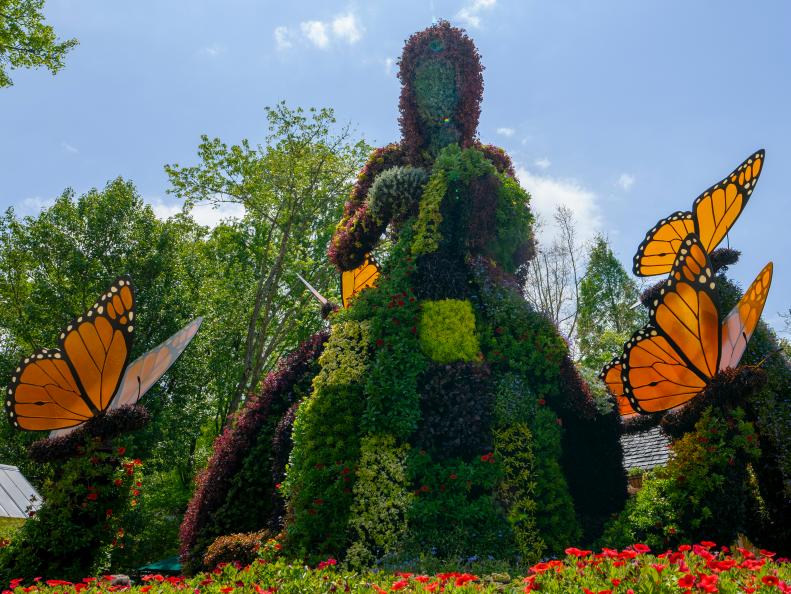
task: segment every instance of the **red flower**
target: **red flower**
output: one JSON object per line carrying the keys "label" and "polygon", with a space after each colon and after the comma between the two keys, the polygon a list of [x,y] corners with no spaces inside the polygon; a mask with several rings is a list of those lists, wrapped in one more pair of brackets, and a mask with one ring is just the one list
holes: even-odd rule
{"label": "red flower", "polygon": [[651,564],[651,567],[655,569],[658,573],[661,573],[666,567],[665,565],[659,564]]}
{"label": "red flower", "polygon": [[779,580],[776,576],[770,575],[766,575],[761,578],[762,583],[768,586],[777,586],[779,582]]}
{"label": "red flower", "polygon": [[394,582],[391,587],[391,591],[396,591],[401,590],[409,586],[409,581],[406,579],[401,579],[401,580]]}
{"label": "red flower", "polygon": [[678,580],[679,587],[686,588],[691,588],[694,584],[696,580],[695,576],[691,574],[687,574]]}
{"label": "red flower", "polygon": [[117,449],[117,452],[119,456],[123,456],[126,452],[126,448],[122,446]]}
{"label": "red flower", "polygon": [[98,494],[96,493],[90,493],[87,495],[87,499],[91,501],[94,501],[98,499]]}
{"label": "red flower", "polygon": [[647,545],[639,543],[636,543],[632,545],[632,549],[638,553],[642,554],[646,554],[651,552],[651,550]]}
{"label": "red flower", "polygon": [[578,557],[585,557],[591,554],[592,551],[587,550],[583,550],[573,547],[564,550],[567,555]]}

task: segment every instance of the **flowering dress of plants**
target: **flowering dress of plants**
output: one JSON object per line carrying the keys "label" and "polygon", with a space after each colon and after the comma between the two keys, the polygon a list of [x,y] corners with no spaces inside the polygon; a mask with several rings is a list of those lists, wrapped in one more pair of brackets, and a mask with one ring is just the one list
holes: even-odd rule
{"label": "flowering dress of plants", "polygon": [[359,175],[327,252],[340,271],[354,270],[371,257],[382,270],[375,286],[358,292],[349,308],[329,314],[329,335],[319,335],[284,361],[217,443],[182,524],[182,561],[187,572],[200,568],[212,542],[223,535],[261,531],[278,534],[288,555],[313,562],[331,556],[359,568],[430,558],[444,559],[493,558],[530,563],[560,552],[571,543],[591,542],[601,534],[603,523],[623,506],[626,492],[617,413],[600,414],[554,325],[527,305],[518,288],[535,249],[529,196],[518,184],[509,158],[502,149],[479,143],[476,135],[483,85],[481,62],[474,44],[462,31],[443,21],[409,38],[400,61],[402,141],[375,150]]}

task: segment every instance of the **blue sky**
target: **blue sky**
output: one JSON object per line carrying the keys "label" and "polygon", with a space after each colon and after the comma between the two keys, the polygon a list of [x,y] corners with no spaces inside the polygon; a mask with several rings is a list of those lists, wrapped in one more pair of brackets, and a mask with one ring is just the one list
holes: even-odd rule
{"label": "blue sky", "polygon": [[[370,143],[380,145],[398,139],[395,65],[405,38],[440,17],[466,28],[477,44],[486,67],[480,139],[505,147],[520,168],[520,176],[540,212],[550,213],[555,203],[566,203],[576,211],[583,236],[604,232],[627,267],[645,232],[665,215],[690,207],[696,195],[721,178],[758,147],[767,149],[766,166],[748,207],[730,234],[730,245],[744,252],[740,263],[730,273],[746,286],[767,260],[775,261],[775,281],[764,316],[779,328],[778,313],[791,307],[791,234],[788,230],[789,208],[788,173],[791,163],[791,35],[791,4],[778,0],[752,4],[727,0],[641,2],[633,1],[440,0],[279,2],[244,0],[140,0],[128,4],[98,0],[47,0],[46,15],[62,37],[77,37],[81,43],[67,58],[66,68],[54,78],[45,71],[16,71],[14,88],[0,90],[0,209],[13,205],[20,214],[33,214],[69,186],[81,193],[120,175],[135,181],[142,195],[164,215],[179,207],[168,195],[164,163],[193,164],[202,132],[234,143],[244,137],[259,141],[265,132],[264,107],[283,99],[293,105],[334,107],[340,120],[351,120]],[[198,216],[207,221],[222,215],[202,209]]]}

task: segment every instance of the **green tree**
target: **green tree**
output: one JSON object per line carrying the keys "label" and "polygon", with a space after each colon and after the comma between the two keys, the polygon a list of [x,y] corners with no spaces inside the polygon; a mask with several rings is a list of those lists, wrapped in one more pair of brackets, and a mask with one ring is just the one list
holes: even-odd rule
{"label": "green tree", "polygon": [[620,350],[632,331],[645,321],[645,310],[641,307],[633,308],[639,297],[638,288],[613,253],[606,239],[598,235],[594,240],[589,251],[587,271],[580,284],[577,329],[581,364],[589,369],[598,370]]}
{"label": "green tree", "polygon": [[262,378],[285,350],[293,347],[320,324],[318,312],[294,274],[299,273],[324,290],[336,287],[336,273],[328,262],[324,251],[354,177],[369,149],[363,141],[354,141],[349,125],[337,128],[332,109],[291,109],[281,102],[273,108],[267,108],[268,132],[264,145],[254,146],[247,140],[230,147],[217,138],[202,137],[199,151],[200,164],[183,168],[177,164],[165,166],[172,185],[170,192],[184,199],[187,207],[198,202],[243,204],[246,214],[239,226],[214,232],[212,242],[224,249],[212,265],[235,268],[246,279],[240,286],[217,287],[221,296],[217,313],[237,328],[240,320],[245,320],[241,335],[239,365],[226,369],[224,373],[236,373],[235,384],[223,397],[220,419],[237,410],[246,396],[255,391]]}
{"label": "green tree", "polygon": [[75,38],[59,42],[52,26],[45,24],[43,12],[44,0],[0,0],[0,88],[13,85],[7,69],[45,67],[55,75],[64,65],[64,59],[67,52],[79,43]]}

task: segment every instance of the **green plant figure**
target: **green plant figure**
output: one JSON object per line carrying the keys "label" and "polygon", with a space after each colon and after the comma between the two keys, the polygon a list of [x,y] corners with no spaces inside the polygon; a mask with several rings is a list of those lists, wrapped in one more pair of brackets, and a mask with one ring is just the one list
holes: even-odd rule
{"label": "green plant figure", "polygon": [[[373,254],[382,269],[375,285],[356,294],[352,307],[329,314],[330,332],[308,395],[287,399],[298,403],[278,425],[278,450],[291,439],[285,479],[275,478],[272,490],[284,498],[285,510],[275,523],[283,532],[283,552],[312,562],[332,556],[354,567],[381,565],[424,567],[461,559],[492,559],[507,563],[529,562],[598,536],[605,519],[622,507],[626,492],[617,415],[599,413],[589,391],[568,356],[568,348],[554,326],[526,303],[519,290],[534,249],[530,195],[520,187],[506,152],[476,140],[483,81],[480,56],[468,35],[442,21],[408,39],[400,63],[402,141],[375,150],[359,174],[328,248],[329,259],[341,271],[354,270]],[[270,460],[261,460],[261,473],[269,472]],[[292,390],[272,375],[273,384]]]}
{"label": "green plant figure", "polygon": [[[442,21],[408,39],[400,63],[402,141],[375,151],[361,172],[330,245],[329,257],[341,271],[355,269],[387,237],[387,251],[377,257],[383,270],[375,286],[360,292],[351,308],[331,315],[332,333],[313,390],[297,410],[287,482],[286,550],[297,556],[337,555],[356,567],[430,557],[449,559],[488,556],[511,561],[534,561],[579,539],[582,525],[591,539],[607,515],[618,510],[625,496],[625,477],[620,461],[617,417],[598,413],[587,388],[568,359],[567,348],[554,327],[528,306],[518,289],[534,249],[530,197],[517,183],[510,160],[501,149],[478,143],[476,134],[483,84],[479,54],[465,33]],[[592,466],[596,459],[597,487],[591,489],[584,465]],[[336,388],[326,384],[329,377],[345,378]]]}

